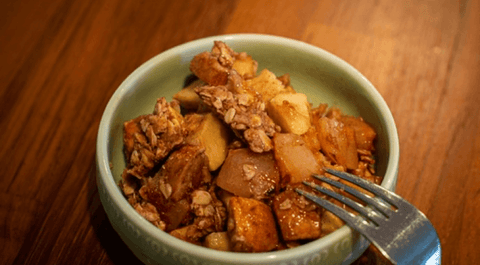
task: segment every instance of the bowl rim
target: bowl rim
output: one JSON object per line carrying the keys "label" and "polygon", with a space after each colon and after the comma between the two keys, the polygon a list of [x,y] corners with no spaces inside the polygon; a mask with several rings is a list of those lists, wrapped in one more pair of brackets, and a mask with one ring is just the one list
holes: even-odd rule
{"label": "bowl rim", "polygon": [[399,141],[396,126],[391,112],[383,98],[370,81],[355,68],[339,57],[319,47],[298,40],[277,36],[261,34],[225,34],[198,39],[171,48],[157,55],[145,62],[133,71],[118,87],[110,99],[101,118],[97,136],[96,153],[97,169],[99,173],[98,180],[102,182],[107,194],[111,197],[111,201],[115,203],[126,217],[133,222],[135,226],[161,242],[179,251],[184,251],[201,259],[222,262],[238,263],[239,259],[243,263],[258,263],[267,261],[271,262],[294,259],[307,253],[314,253],[330,244],[333,239],[351,236],[352,229],[345,225],[326,236],[319,239],[292,249],[280,250],[261,253],[244,253],[226,252],[215,250],[185,242],[172,236],[156,227],[139,215],[130,205],[121,192],[116,183],[109,165],[110,155],[108,148],[110,144],[109,137],[111,129],[112,118],[122,99],[137,82],[156,65],[164,60],[195,49],[199,46],[212,45],[214,40],[248,42],[253,41],[268,44],[282,45],[288,48],[300,49],[321,57],[343,70],[364,88],[378,105],[379,110],[382,114],[379,118],[384,122],[389,145],[388,160],[385,175],[390,177],[380,184],[387,189],[394,190],[395,188],[399,162]]}

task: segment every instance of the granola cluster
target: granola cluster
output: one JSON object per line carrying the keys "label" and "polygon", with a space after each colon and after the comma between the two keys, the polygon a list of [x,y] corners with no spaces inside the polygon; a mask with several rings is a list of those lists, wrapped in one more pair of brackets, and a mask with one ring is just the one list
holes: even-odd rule
{"label": "granola cluster", "polygon": [[141,178],[151,170],[157,164],[168,155],[171,150],[182,143],[185,136],[184,124],[184,119],[179,110],[179,103],[174,101],[169,103],[163,98],[159,98],[154,109],[153,114],[144,115],[124,123],[124,144],[126,157],[129,167],[125,173]]}
{"label": "granola cluster", "polygon": [[248,143],[251,150],[258,153],[270,151],[273,148],[271,138],[276,132],[280,132],[280,127],[274,123],[265,110],[265,103],[261,100],[261,96],[257,94],[251,94],[247,93],[239,94],[230,91],[224,86],[203,86],[195,89],[205,104],[213,108],[217,114],[223,117],[224,122],[230,126],[234,131]]}
{"label": "granola cluster", "polygon": [[215,41],[211,52],[204,52],[199,54],[195,56],[190,65],[190,69],[198,78],[211,85],[224,85],[228,82],[229,73],[235,61],[235,57],[238,55],[233,50],[224,43],[219,41]]}

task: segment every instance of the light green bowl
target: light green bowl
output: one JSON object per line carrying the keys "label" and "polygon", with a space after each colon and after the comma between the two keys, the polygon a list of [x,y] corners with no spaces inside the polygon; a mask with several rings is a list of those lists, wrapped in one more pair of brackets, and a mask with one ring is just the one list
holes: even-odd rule
{"label": "light green bowl", "polygon": [[197,40],[175,47],[156,56],[139,67],[121,84],[110,100],[103,115],[98,131],[96,156],[97,164],[97,183],[101,200],[110,221],[122,239],[140,260],[148,264],[327,264],[348,264],[360,256],[368,246],[368,241],[346,226],[320,239],[292,249],[254,254],[222,252],[190,244],[173,237],[155,227],[138,214],[128,203],[118,186],[125,164],[123,150],[123,122],[143,114],[151,113],[157,98],[164,96],[169,101],[175,93],[181,89],[187,76],[191,74],[189,70],[189,61],[198,53],[211,50],[214,40],[222,40],[236,51],[245,51],[259,62],[259,70],[267,68],[279,76],[285,73],[290,73],[292,86],[299,92],[305,93],[314,106],[323,103],[339,107],[347,114],[360,115],[374,127],[378,133],[377,150],[377,173],[384,176],[383,186],[393,191],[396,185],[399,157],[399,142],[396,128],[391,112],[381,96],[370,82],[354,68],[339,58],[317,47],[295,40],[265,35],[240,34],[218,36]]}

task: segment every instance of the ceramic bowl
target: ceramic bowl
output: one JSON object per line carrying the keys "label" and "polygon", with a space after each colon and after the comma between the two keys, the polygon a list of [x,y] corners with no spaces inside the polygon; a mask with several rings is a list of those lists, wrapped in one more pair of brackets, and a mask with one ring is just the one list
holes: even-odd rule
{"label": "ceramic bowl", "polygon": [[112,96],[103,114],[98,132],[96,152],[97,168],[97,181],[100,197],[111,224],[126,244],[140,260],[147,264],[326,264],[348,264],[360,256],[368,246],[368,242],[356,232],[345,226],[322,238],[292,249],[262,253],[244,253],[222,252],[187,243],[171,236],[155,227],[137,213],[128,203],[118,186],[125,164],[122,139],[123,131],[123,122],[143,114],[151,113],[157,98],[164,96],[170,101],[173,95],[183,87],[185,79],[190,75],[189,62],[198,53],[211,50],[214,40],[224,41],[237,52],[244,51],[251,55],[259,64],[259,71],[265,67],[279,76],[289,72],[291,78],[291,84],[298,92],[305,93],[314,106],[323,103],[340,107],[345,114],[360,115],[376,129],[378,136],[376,147],[377,173],[384,176],[382,186],[393,191],[396,185],[399,157],[399,145],[396,127],[391,113],[387,105],[375,88],[363,75],[343,60],[320,48],[298,41],[275,36],[247,34],[215,36],[194,41],[173,48],[158,55],[146,62],[128,76]]}

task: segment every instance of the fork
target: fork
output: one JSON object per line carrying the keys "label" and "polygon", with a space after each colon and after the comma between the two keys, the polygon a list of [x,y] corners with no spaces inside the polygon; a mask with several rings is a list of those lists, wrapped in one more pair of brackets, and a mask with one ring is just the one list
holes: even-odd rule
{"label": "fork", "polygon": [[436,230],[423,213],[407,201],[396,194],[382,187],[351,174],[325,168],[326,172],[352,183],[375,195],[373,198],[341,182],[323,176],[313,175],[318,179],[347,192],[367,204],[365,206],[336,192],[313,183],[304,181],[303,183],[349,206],[359,214],[355,215],[329,201],[297,188],[297,192],[336,215],[354,229],[366,237],[370,242],[374,244],[385,257],[394,264],[441,264],[441,246]]}

